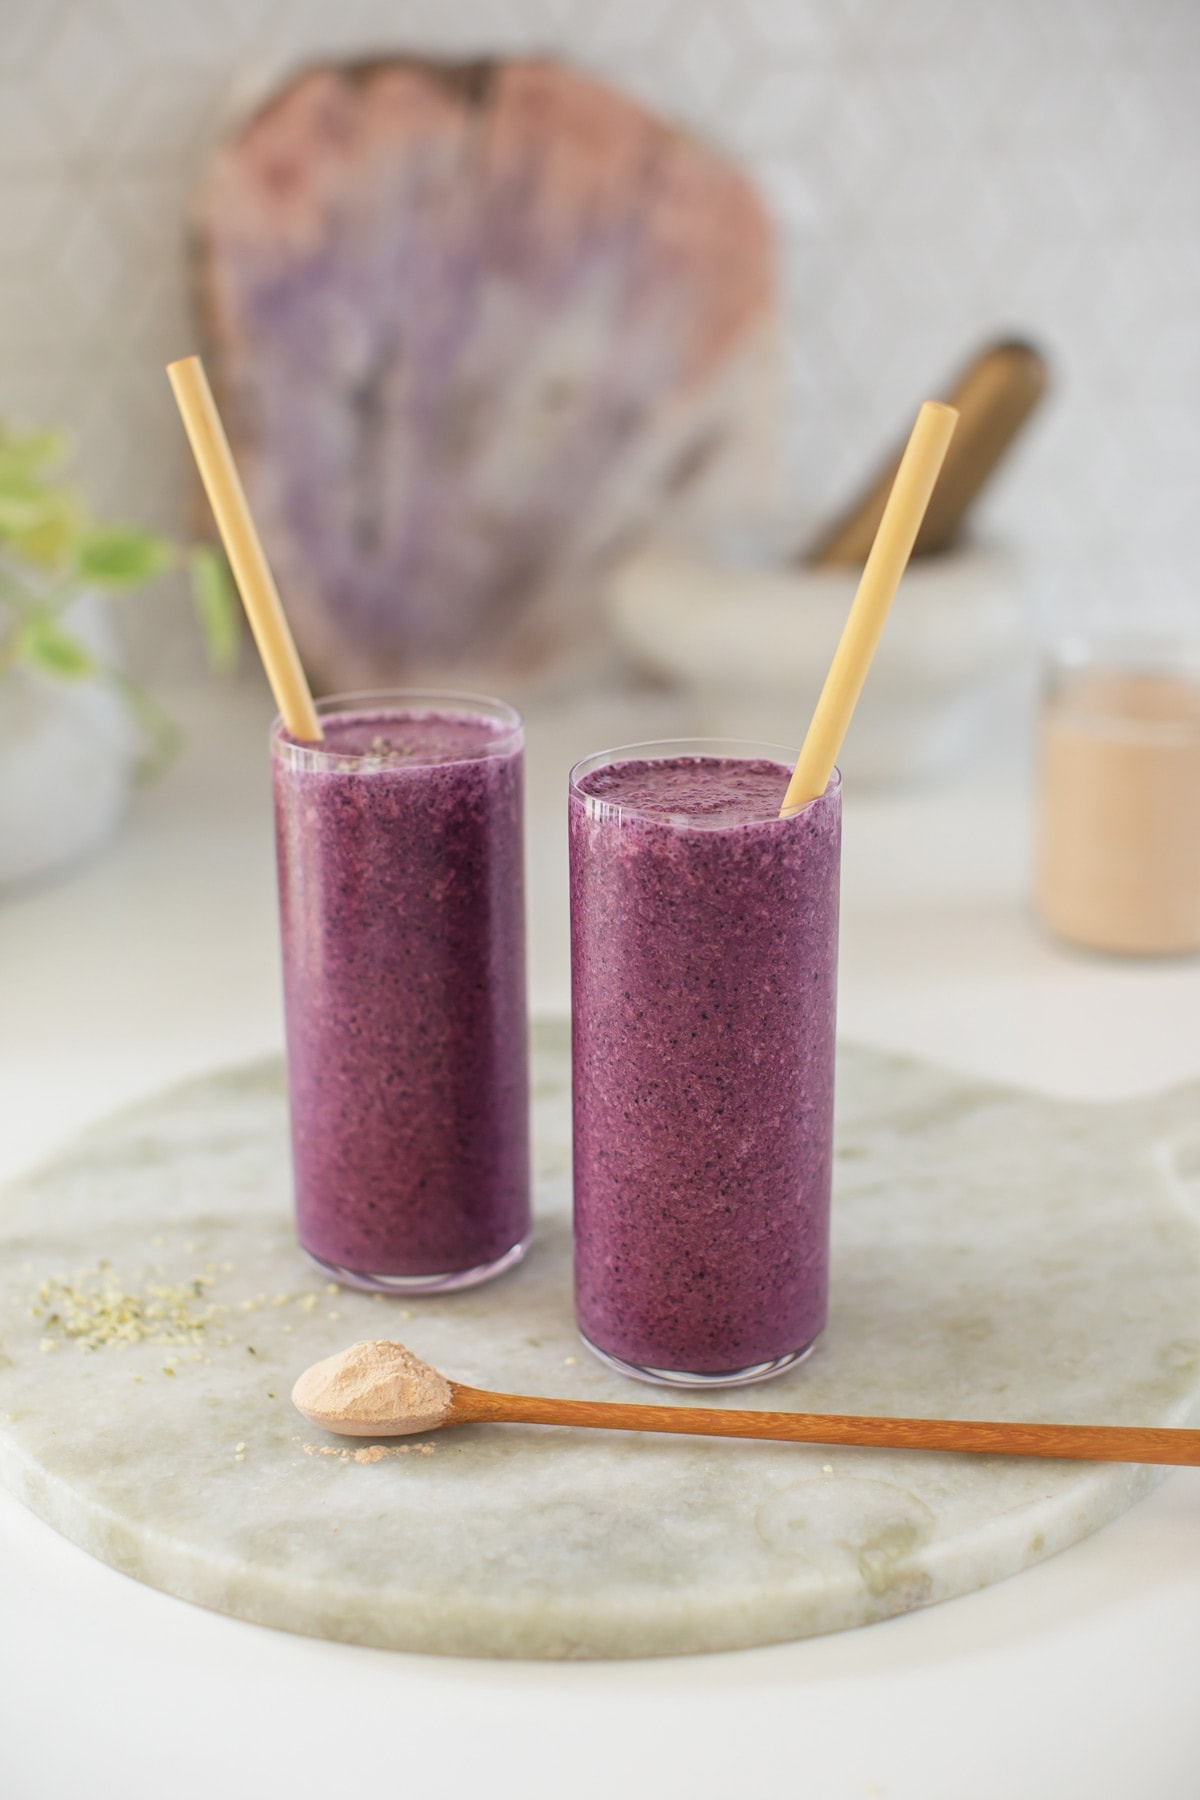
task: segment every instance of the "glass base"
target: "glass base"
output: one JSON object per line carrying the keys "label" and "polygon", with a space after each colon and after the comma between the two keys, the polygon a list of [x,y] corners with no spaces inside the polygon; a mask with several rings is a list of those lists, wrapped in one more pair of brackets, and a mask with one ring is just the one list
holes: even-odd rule
{"label": "glass base", "polygon": [[404,1296],[447,1293],[476,1286],[497,1276],[518,1264],[525,1256],[530,1240],[528,1235],[494,1261],[466,1270],[446,1273],[408,1276],[359,1272],[322,1260],[306,1250],[304,1254],[310,1263],[340,1285],[371,1292]]}
{"label": "glass base", "polygon": [[599,1360],[618,1373],[650,1384],[672,1388],[702,1390],[750,1385],[776,1377],[795,1367],[812,1353],[818,1340],[816,1336],[800,1349],[777,1358],[729,1371],[710,1373],[691,1372],[636,1365],[603,1351],[580,1332],[583,1343]]}

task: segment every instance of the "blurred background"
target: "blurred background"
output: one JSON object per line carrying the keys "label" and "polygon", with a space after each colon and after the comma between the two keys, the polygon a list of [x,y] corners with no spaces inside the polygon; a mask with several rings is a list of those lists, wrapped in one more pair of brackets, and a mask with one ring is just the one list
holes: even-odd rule
{"label": "blurred background", "polygon": [[[1040,643],[1113,625],[1196,634],[1192,525],[1200,466],[1199,10],[1193,0],[907,0],[48,0],[8,1],[0,25],[0,402],[9,451],[0,519],[7,542],[9,703],[0,713],[0,812],[25,732],[11,690],[77,679],[102,665],[138,735],[165,762],[174,730],[155,696],[229,658],[230,614],[215,569],[189,548],[210,532],[162,365],[203,347],[313,682],[325,690],[446,674],[532,706],[590,682],[594,739],[713,729],[795,744],[853,589],[854,552],[827,570],[802,556],[869,493],[925,396],[947,396],[970,359],[999,340],[1027,345],[1044,382],[944,550],[914,562],[846,754],[852,781],[942,773],[1001,732],[986,686],[1026,680]],[[70,502],[47,500],[67,452],[32,435],[46,427],[68,434]],[[93,619],[91,589],[109,587],[124,604]],[[243,646],[241,686],[260,681]]]}
{"label": "blurred background", "polygon": [[1189,527],[1200,470],[1200,253],[1199,10],[1191,0],[1006,0],[976,9],[940,0],[349,0],[32,0],[5,6],[0,39],[0,408],[11,420],[69,426],[78,436],[80,476],[96,506],[178,533],[189,525],[191,474],[161,365],[197,342],[184,236],[189,203],[220,134],[300,65],[402,51],[454,57],[552,55],[593,73],[730,152],[759,186],[775,230],[786,337],[781,405],[786,493],[806,517],[838,507],[907,422],[915,406],[985,336],[1015,330],[1037,342],[1054,364],[1054,391],[1026,446],[985,497],[983,518],[1027,553],[1038,604],[1071,612],[1193,609]]}

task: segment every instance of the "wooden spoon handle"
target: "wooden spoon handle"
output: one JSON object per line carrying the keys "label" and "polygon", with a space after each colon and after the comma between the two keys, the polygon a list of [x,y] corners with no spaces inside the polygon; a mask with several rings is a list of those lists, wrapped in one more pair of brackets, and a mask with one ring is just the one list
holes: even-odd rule
{"label": "wooden spoon handle", "polygon": [[606,1403],[493,1393],[453,1384],[452,1412],[446,1423],[507,1422],[913,1450],[917,1449],[1118,1462],[1200,1466],[1200,1429],[913,1419]]}

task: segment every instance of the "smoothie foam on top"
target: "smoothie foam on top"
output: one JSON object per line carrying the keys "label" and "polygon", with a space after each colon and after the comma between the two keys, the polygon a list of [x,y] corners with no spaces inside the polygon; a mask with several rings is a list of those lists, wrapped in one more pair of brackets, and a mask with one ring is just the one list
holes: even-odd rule
{"label": "smoothie foam on top", "polygon": [[367,773],[374,767],[397,769],[407,765],[426,766],[472,760],[494,755],[512,732],[503,721],[468,712],[365,710],[328,715],[323,721],[324,739],[318,746],[301,746],[317,767],[326,762],[337,767],[352,759],[357,771]]}
{"label": "smoothie foam on top", "polygon": [[584,795],[646,819],[679,825],[714,828],[765,822],[777,817],[790,779],[790,768],[765,759],[719,759],[696,756],[678,756],[659,760],[635,759],[606,765],[583,776],[578,786]]}

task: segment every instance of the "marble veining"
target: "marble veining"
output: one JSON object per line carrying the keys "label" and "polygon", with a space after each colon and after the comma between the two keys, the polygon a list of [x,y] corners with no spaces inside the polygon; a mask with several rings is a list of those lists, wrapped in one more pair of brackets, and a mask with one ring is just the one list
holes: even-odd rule
{"label": "marble veining", "polygon": [[[538,1658],[612,1658],[732,1649],[862,1625],[1002,1579],[1075,1542],[1134,1502],[1158,1477],[1139,1468],[643,1437],[504,1426],[447,1430],[380,1455],[305,1426],[287,1400],[296,1373],[360,1336],[395,1336],[452,1377],[483,1386],[597,1398],[653,1399],[588,1357],[575,1335],[570,1296],[568,1052],[564,1027],[549,1023],[535,1033],[536,1231],[528,1262],[490,1288],[408,1302],[329,1290],[293,1245],[283,1080],[276,1062],[224,1072],[159,1095],[95,1128],[0,1199],[0,1478],[39,1515],[94,1555],[142,1581],[238,1617],[331,1639],[444,1654]],[[1200,1423],[1200,1088],[1118,1106],[1062,1105],[859,1048],[841,1053],[831,1320],[816,1353],[788,1378],[717,1402],[786,1408],[1164,1424]],[[136,1341],[98,1343],[64,1335],[70,1288],[109,1291],[93,1336],[124,1330]]]}

